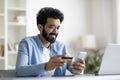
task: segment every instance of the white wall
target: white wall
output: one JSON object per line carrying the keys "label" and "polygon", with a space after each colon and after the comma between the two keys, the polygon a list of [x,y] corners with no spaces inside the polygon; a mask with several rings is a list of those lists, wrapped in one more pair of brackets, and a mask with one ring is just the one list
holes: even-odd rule
{"label": "white wall", "polygon": [[[84,8],[85,4],[84,0],[28,0],[27,5],[27,14],[28,18],[27,19],[29,28],[28,26],[27,36],[28,34],[28,36],[37,34],[38,32],[36,25],[36,14],[40,8],[47,6],[49,6],[57,8],[61,10],[64,14],[65,18],[62,24],[62,25],[64,29],[62,33],[61,32],[58,38],[60,40],[66,43],[67,42],[69,41],[67,40],[73,39],[77,36],[79,36],[81,34],[85,33],[85,10]],[[63,35],[65,36],[62,36]]]}
{"label": "white wall", "polygon": [[120,44],[120,0],[116,0],[116,6],[117,10],[116,17],[117,20],[116,21],[117,28],[116,33],[117,38],[116,42]]}
{"label": "white wall", "polygon": [[99,47],[106,46],[107,43],[113,43],[113,35],[112,37],[114,30],[112,30],[113,25],[113,21],[111,20],[113,20],[112,7],[112,0],[92,0],[92,15],[91,13],[92,19],[92,23],[91,21],[93,29],[93,33],[96,35],[97,39],[97,44]]}
{"label": "white wall", "polygon": [[115,13],[116,15],[115,5],[117,4],[113,1],[117,1],[115,0],[27,0],[27,14],[28,28],[27,35],[29,36],[38,34],[38,31],[36,25],[36,15],[39,9],[43,7],[48,6],[54,7],[59,9],[64,13],[65,17],[65,19],[62,24],[64,28],[64,31],[59,35],[58,39],[67,44],[72,40],[74,40],[80,36],[86,34],[95,34],[97,38],[97,45],[98,47],[102,47],[106,46],[107,43],[112,42],[110,43],[115,43],[116,39],[116,24],[115,22],[116,18]]}

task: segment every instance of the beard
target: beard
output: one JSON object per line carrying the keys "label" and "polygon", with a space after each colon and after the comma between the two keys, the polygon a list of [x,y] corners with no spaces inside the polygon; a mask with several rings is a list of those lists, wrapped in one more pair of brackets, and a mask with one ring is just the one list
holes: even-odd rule
{"label": "beard", "polygon": [[51,43],[54,43],[58,35],[59,34],[54,33],[50,33],[48,34],[45,30],[44,28],[42,34],[42,35],[45,39],[47,41]]}

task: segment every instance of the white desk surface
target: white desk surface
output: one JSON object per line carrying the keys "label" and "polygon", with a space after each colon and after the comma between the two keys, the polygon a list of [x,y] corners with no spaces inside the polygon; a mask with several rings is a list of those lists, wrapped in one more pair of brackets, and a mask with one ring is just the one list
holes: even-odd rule
{"label": "white desk surface", "polygon": [[105,75],[101,76],[87,75],[88,76],[84,75],[83,76],[79,76],[67,77],[17,77],[9,78],[5,78],[1,77],[0,80],[120,80],[120,75]]}
{"label": "white desk surface", "polygon": [[15,70],[0,70],[0,80],[120,80],[120,75],[103,75],[97,76],[93,75],[89,74],[91,75],[87,74],[81,75],[72,76],[68,76],[64,77],[66,76],[62,77],[53,77],[49,76],[39,77],[15,77]]}

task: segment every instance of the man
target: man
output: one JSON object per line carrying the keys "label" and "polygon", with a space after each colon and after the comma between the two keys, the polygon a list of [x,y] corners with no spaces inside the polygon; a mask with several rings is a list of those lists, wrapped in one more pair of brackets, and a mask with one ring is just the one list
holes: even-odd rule
{"label": "man", "polygon": [[83,70],[85,67],[85,61],[81,60],[80,62],[75,62],[71,64],[67,64],[66,61],[67,60],[62,59],[62,57],[69,56],[70,56],[64,44],[59,42],[60,41],[56,41],[56,39],[62,27],[60,26],[64,18],[64,16],[62,12],[57,9],[56,9],[49,7],[45,7],[40,10],[37,15],[37,25],[40,32],[41,33],[36,36],[28,37],[23,39],[20,43],[19,45],[17,61],[16,66],[16,76],[39,76],[50,75],[61,76],[65,75],[66,70],[68,70],[73,74],[80,74]]}

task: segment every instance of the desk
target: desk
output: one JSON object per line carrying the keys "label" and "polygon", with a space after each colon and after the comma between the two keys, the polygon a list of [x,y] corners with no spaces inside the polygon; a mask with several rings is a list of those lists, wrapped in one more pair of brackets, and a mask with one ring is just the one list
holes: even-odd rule
{"label": "desk", "polygon": [[93,76],[89,75],[91,76],[81,76],[67,77],[14,77],[12,78],[13,77],[6,78],[2,78],[4,77],[0,78],[0,80],[120,80],[120,75],[114,75],[100,76]]}
{"label": "desk", "polygon": [[69,76],[64,77],[66,76],[62,77],[49,77],[51,76],[47,77],[49,76],[43,77],[15,77],[15,71],[14,70],[10,70],[8,71],[0,71],[0,80],[120,80],[120,75],[103,75],[99,76],[91,75],[85,75],[87,74],[81,75],[71,76],[67,77]]}

